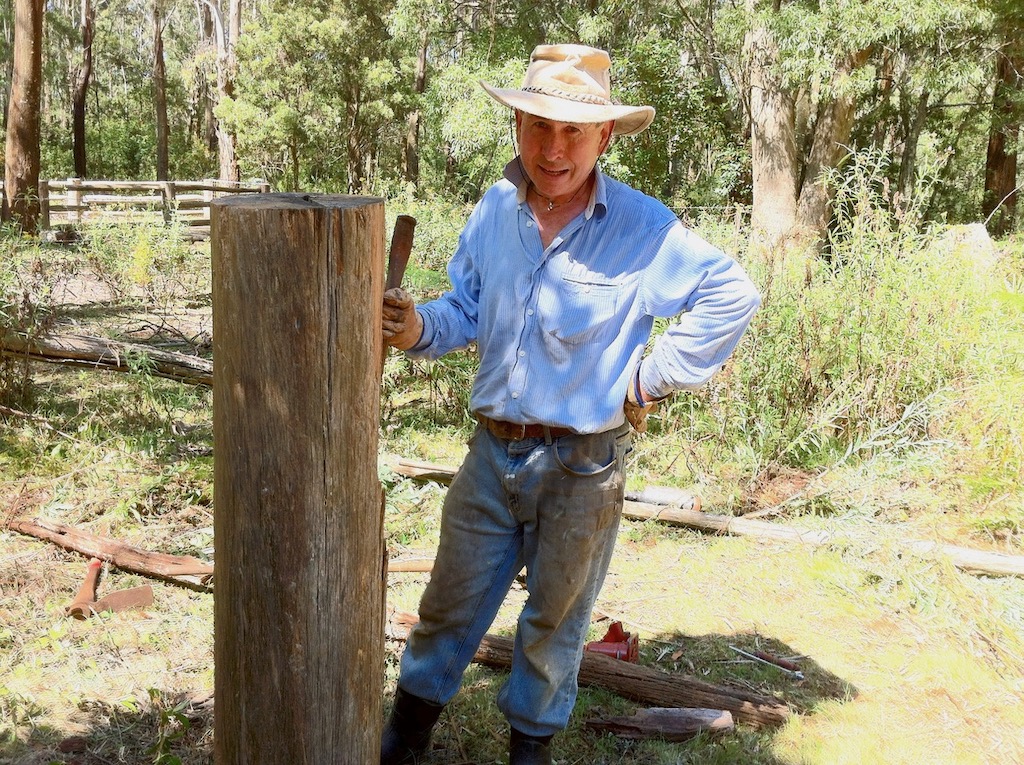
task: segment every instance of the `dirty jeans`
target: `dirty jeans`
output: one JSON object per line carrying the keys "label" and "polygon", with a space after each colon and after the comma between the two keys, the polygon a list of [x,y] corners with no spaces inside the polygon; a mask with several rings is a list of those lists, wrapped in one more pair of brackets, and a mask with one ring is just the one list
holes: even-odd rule
{"label": "dirty jeans", "polygon": [[416,696],[444,705],[456,694],[464,672],[518,573],[526,565],[528,598],[518,618],[511,673],[498,695],[498,705],[512,726],[528,735],[547,736],[565,728],[576,699],[578,668],[593,606],[609,565],[622,508],[624,488],[623,462],[630,445],[629,425],[600,434],[563,436],[548,443],[544,439],[502,440],[479,427],[471,439],[469,453],[449,489],[443,508],[440,544],[430,581],[420,602],[420,621],[411,634],[401,662],[400,688]]}

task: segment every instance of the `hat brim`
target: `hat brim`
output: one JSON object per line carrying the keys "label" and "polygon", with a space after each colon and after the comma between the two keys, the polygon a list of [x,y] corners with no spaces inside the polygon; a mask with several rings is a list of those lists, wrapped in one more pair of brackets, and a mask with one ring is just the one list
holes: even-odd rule
{"label": "hat brim", "polygon": [[562,122],[593,123],[614,121],[613,134],[626,136],[638,134],[647,128],[654,119],[655,111],[651,106],[604,105],[573,101],[568,99],[514,89],[494,88],[482,82],[480,84],[493,99],[505,106],[548,119]]}

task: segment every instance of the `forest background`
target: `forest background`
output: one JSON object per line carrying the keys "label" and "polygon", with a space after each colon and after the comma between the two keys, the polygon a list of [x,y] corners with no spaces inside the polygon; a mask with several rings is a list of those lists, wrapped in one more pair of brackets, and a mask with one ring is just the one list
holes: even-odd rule
{"label": "forest background", "polygon": [[[622,102],[652,104],[660,115],[650,131],[614,145],[604,169],[686,213],[744,205],[773,241],[798,231],[822,240],[832,218],[829,172],[842,167],[851,150],[884,156],[887,203],[898,213],[920,191],[919,211],[926,220],[960,222],[987,219],[992,231],[1005,234],[1014,226],[1017,146],[1021,112],[1022,8],[1013,0],[871,0],[820,2],[677,0],[670,2],[565,2],[552,8],[512,2],[423,2],[211,0],[16,0],[0,8],[0,60],[5,61],[2,113],[7,121],[7,197],[29,188],[33,168],[47,178],[168,179],[263,177],[277,190],[398,194],[470,203],[497,177],[511,150],[508,114],[480,94],[480,79],[501,86],[519,85],[529,51],[540,42],[575,40],[611,51],[617,96]],[[26,56],[13,49],[17,13],[23,24]]]}
{"label": "forest background", "polygon": [[[83,333],[210,358],[210,245],[191,241],[181,225],[99,222],[81,227],[70,247],[35,236],[38,179],[266,179],[276,191],[355,193],[385,197],[388,217],[407,212],[419,220],[407,287],[422,301],[446,288],[445,265],[472,205],[512,155],[511,122],[477,83],[517,86],[536,43],[575,40],[610,50],[617,98],[656,106],[658,116],[648,132],[613,143],[602,169],[660,198],[701,234],[739,259],[761,290],[764,302],[734,357],[709,386],[664,402],[630,456],[630,489],[663,484],[698,494],[711,514],[757,516],[829,538],[825,546],[785,545],[626,520],[599,607],[640,635],[643,664],[774,695],[797,712],[780,730],[738,730],[681,744],[625,741],[585,729],[587,715],[636,709],[607,691],[586,689],[555,755],[561,763],[1024,763],[1024,578],[968,575],[928,545],[953,544],[1002,555],[1024,554],[1024,248],[1017,211],[1024,14],[1019,0],[905,0],[484,2],[15,0],[0,7],[6,222],[0,231],[0,329],[19,337]],[[78,623],[63,616],[85,569],[83,559],[5,529],[0,532],[0,763],[207,763],[211,759],[212,611],[210,596],[161,585],[153,609]],[[38,364],[10,352],[0,357],[0,498],[6,520],[37,515],[150,549],[212,559],[212,410],[209,389],[156,378],[141,351],[125,375]],[[381,451],[458,466],[473,425],[467,401],[477,357],[471,347],[428,366],[391,354],[382,389]],[[434,762],[500,762],[505,756],[504,724],[492,703],[501,673],[475,668],[441,721]],[[436,543],[443,487],[403,479],[382,465],[388,552],[428,554]],[[737,660],[732,648],[770,650],[800,661],[803,678]],[[412,611],[426,577],[390,576],[388,603]],[[141,578],[108,568],[104,588],[141,585]],[[510,632],[519,591],[493,629]],[[394,689],[396,649],[387,653],[386,691]]]}

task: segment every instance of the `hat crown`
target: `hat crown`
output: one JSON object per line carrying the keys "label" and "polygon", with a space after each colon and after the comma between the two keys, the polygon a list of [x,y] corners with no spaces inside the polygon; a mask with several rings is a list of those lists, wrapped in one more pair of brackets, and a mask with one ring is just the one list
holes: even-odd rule
{"label": "hat crown", "polygon": [[646,129],[654,118],[655,108],[646,105],[632,106],[617,103],[611,99],[610,75],[611,59],[606,51],[579,44],[539,45],[532,52],[522,87],[518,89],[498,88],[480,82],[486,92],[499,103],[525,113],[560,122],[585,123],[614,122],[613,135],[634,135]]}
{"label": "hat crown", "polygon": [[610,58],[605,51],[581,45],[540,45],[534,50],[524,79],[523,90],[580,99],[595,103],[610,104]]}

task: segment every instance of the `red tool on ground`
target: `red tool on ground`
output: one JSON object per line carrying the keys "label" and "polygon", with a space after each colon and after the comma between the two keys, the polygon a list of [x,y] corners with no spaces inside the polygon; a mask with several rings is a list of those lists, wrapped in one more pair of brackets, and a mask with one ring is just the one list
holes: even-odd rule
{"label": "red tool on ground", "polygon": [[586,644],[585,650],[606,655],[616,659],[634,663],[638,662],[638,639],[636,635],[624,631],[621,621],[614,621],[610,626],[604,637],[599,641],[593,641]]}

